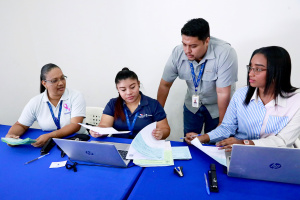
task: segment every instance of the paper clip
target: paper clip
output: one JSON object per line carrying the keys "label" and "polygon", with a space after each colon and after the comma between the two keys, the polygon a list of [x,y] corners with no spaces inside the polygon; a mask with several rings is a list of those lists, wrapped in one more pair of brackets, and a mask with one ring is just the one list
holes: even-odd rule
{"label": "paper clip", "polygon": [[178,176],[183,177],[183,170],[182,172],[183,167],[181,166],[179,167],[175,167],[174,170],[174,174],[175,172]]}

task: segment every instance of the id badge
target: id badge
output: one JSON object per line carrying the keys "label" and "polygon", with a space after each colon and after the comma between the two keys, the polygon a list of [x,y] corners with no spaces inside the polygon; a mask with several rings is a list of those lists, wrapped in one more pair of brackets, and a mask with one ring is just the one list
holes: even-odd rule
{"label": "id badge", "polygon": [[199,96],[197,95],[193,95],[192,98],[192,107],[194,107],[198,108],[199,106]]}

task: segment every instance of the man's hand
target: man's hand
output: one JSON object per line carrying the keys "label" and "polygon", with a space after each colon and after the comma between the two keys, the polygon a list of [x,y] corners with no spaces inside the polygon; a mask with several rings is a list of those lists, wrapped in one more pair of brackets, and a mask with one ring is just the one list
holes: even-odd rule
{"label": "man's hand", "polygon": [[185,139],[185,141],[189,144],[191,144],[191,142],[198,134],[194,132],[189,132],[191,133],[187,133]]}

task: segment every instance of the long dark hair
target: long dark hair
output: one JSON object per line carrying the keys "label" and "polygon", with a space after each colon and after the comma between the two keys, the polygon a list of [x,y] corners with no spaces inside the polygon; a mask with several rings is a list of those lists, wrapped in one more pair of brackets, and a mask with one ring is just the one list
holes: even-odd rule
{"label": "long dark hair", "polygon": [[[139,81],[137,76],[136,73],[130,70],[126,67],[125,67],[120,71],[118,72],[115,78],[115,82],[116,86],[121,80],[129,79],[128,78]],[[116,101],[115,106],[114,118],[115,120],[120,117],[123,120],[121,121],[125,121],[126,118],[123,109],[123,100],[121,96],[120,97],[120,93]]]}
{"label": "long dark hair", "polygon": [[[290,97],[289,93],[295,92],[298,88],[292,86],[290,81],[291,71],[291,61],[289,53],[285,49],[281,47],[275,46],[268,46],[270,47],[265,47],[255,50],[252,55],[250,60],[249,65],[251,65],[251,60],[255,54],[260,54],[264,55],[267,60],[267,68],[266,85],[264,90],[264,94],[268,94],[270,92],[274,93],[275,100],[277,103],[277,96],[279,95],[284,98]],[[250,86],[249,81],[249,72],[247,78],[248,91],[244,102],[247,106],[251,99],[256,88]],[[269,90],[274,88],[274,92]],[[271,87],[273,83],[275,87]]]}
{"label": "long dark hair", "polygon": [[54,68],[60,68],[56,65],[51,63],[44,65],[41,70],[40,79],[41,83],[40,81],[40,93],[43,93],[45,91],[45,87],[42,85],[42,81],[45,80],[46,80],[46,74]]}

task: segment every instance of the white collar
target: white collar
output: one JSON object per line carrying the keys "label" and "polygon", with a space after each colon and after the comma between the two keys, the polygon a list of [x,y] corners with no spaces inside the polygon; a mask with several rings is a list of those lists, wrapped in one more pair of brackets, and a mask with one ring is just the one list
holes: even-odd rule
{"label": "white collar", "polygon": [[[63,101],[68,99],[69,97],[69,92],[67,88],[66,87],[64,93],[60,99],[60,100],[64,100]],[[47,89],[45,89],[45,91],[41,94],[43,94],[42,101],[44,102],[48,102],[49,100],[47,93]]]}
{"label": "white collar", "polygon": [[[276,105],[283,107],[286,107],[287,101],[287,99],[282,97],[279,94],[277,97],[277,103]],[[255,101],[257,104],[259,100],[261,101],[260,97],[258,95],[258,88],[256,88],[252,96],[251,100],[255,100]],[[275,100],[275,99],[274,99],[267,104],[265,104],[271,106],[275,106]]]}

